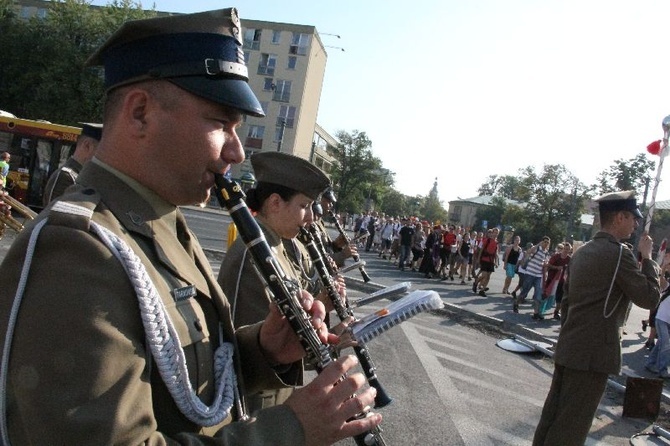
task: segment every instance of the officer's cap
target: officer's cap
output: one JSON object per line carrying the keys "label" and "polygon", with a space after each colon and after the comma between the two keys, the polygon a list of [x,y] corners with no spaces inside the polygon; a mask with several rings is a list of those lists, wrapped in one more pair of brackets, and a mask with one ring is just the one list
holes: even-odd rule
{"label": "officer's cap", "polygon": [[103,124],[95,123],[80,123],[82,126],[81,136],[86,136],[94,139],[100,141],[102,134],[103,128]]}
{"label": "officer's cap", "polygon": [[608,193],[596,198],[595,201],[598,202],[600,211],[626,211],[630,212],[638,218],[644,218],[637,205],[635,197],[635,191],[620,191],[616,192]]}
{"label": "officer's cap", "polygon": [[107,90],[120,86],[151,79],[166,79],[193,94],[211,101],[238,109],[244,113],[256,116],[265,116],[261,106],[248,84],[248,73],[242,49],[241,27],[236,8],[219,10],[130,21],[124,23],[87,61],[88,66],[103,65],[105,69],[105,86]]}
{"label": "officer's cap", "polygon": [[252,155],[250,159],[252,164],[257,181],[262,182],[281,185],[302,193],[311,199],[316,200],[319,196],[329,185],[330,181],[324,172],[311,163],[304,159],[281,152],[263,152]]}
{"label": "officer's cap", "polygon": [[334,203],[337,201],[332,187],[330,186],[325,189],[322,195],[322,198],[324,198],[332,203]]}

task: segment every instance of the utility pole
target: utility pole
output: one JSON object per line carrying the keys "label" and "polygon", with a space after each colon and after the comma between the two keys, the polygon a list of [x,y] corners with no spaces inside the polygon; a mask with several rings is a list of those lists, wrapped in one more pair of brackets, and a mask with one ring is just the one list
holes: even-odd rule
{"label": "utility pole", "polygon": [[278,118],[280,122],[280,130],[277,147],[277,152],[281,152],[282,143],[283,141],[286,124],[286,122],[285,118],[279,117],[281,118]]}

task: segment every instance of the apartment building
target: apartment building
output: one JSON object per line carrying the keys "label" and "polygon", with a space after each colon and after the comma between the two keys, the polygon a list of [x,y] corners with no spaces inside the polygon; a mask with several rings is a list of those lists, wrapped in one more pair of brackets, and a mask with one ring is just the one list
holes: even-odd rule
{"label": "apartment building", "polygon": [[[314,26],[252,20],[242,17],[243,39],[243,48],[249,73],[249,84],[257,96],[266,114],[263,118],[248,116],[238,132],[246,151],[247,159],[243,164],[234,166],[231,173],[233,178],[240,179],[245,172],[247,178],[252,169],[248,159],[254,153],[261,151],[280,151],[298,156],[309,160],[328,173],[333,160],[328,153],[328,147],[336,145],[337,141],[316,123],[327,62],[327,52]],[[40,0],[17,0],[14,6],[18,17],[26,19],[33,17],[47,17],[49,2]],[[170,12],[157,12],[162,15]]]}

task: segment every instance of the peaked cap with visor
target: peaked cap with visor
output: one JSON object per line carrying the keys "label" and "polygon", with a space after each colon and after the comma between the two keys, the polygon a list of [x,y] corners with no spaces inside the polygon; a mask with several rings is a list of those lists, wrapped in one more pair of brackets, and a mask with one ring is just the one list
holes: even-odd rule
{"label": "peaked cap with visor", "polygon": [[265,116],[261,106],[248,84],[248,73],[243,54],[240,22],[236,8],[129,21],[124,23],[87,61],[88,66],[103,65],[105,69],[105,87],[107,91],[120,86],[153,79],[164,79],[199,97],[236,109],[243,113],[259,117]]}

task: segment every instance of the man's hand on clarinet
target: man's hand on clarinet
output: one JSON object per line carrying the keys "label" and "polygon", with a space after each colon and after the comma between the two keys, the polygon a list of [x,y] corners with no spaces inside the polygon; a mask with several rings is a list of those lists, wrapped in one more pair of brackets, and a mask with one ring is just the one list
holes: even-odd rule
{"label": "man's hand on clarinet", "polygon": [[372,387],[363,389],[367,381],[363,373],[353,373],[342,378],[348,372],[358,364],[357,358],[351,354],[340,358],[329,365],[311,382],[303,388],[296,389],[286,403],[295,413],[303,427],[306,445],[313,446],[327,445],[332,444],[342,439],[355,436],[370,430],[379,425],[382,420],[382,415],[375,413],[371,413],[366,417],[360,420],[353,420],[354,416],[365,411],[374,404],[376,390]]}

